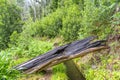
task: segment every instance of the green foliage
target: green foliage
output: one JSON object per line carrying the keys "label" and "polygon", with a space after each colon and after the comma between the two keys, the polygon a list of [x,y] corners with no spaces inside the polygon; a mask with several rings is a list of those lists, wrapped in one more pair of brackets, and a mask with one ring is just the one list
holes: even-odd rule
{"label": "green foliage", "polygon": [[30,37],[28,38],[27,36],[27,41],[24,37],[27,35],[22,36],[24,35],[20,36],[21,35],[17,33],[17,32],[14,32],[10,37],[11,43],[9,44],[10,48],[5,50],[5,51],[0,52],[0,67],[1,65],[0,72],[0,80],[4,79],[7,80],[18,80],[16,79],[22,75],[19,75],[19,72],[14,70],[13,68],[12,70],[12,67],[21,63],[27,60],[42,54],[45,53],[51,49],[52,49],[53,43],[51,43],[48,41],[40,41],[42,40],[35,38],[37,39],[30,38]]}
{"label": "green foliage", "polygon": [[36,56],[44,53],[51,49],[52,49],[53,44],[51,41],[51,43],[48,41],[43,41],[39,39],[36,38],[34,39],[26,34],[24,34],[22,33],[21,35],[16,33],[15,31],[10,37],[11,43],[12,44],[9,44],[16,54],[17,56],[22,57],[26,57],[24,56],[31,57],[35,57]]}
{"label": "green foliage", "polygon": [[68,79],[65,72],[65,66],[63,64],[59,64],[59,65],[53,67],[53,71],[52,80],[57,80],[55,79],[60,80],[67,80]]}
{"label": "green foliage", "polygon": [[93,35],[97,35],[103,38],[105,38],[107,34],[111,32],[111,23],[110,25],[111,18],[113,14],[112,15],[114,8],[115,10],[115,5],[116,4],[112,3],[108,5],[105,5],[109,3],[109,0],[107,3],[107,1],[105,2],[102,0],[96,3],[100,5],[96,7],[96,4],[89,0],[90,1],[86,0],[84,2],[85,7],[84,5],[84,10],[80,13],[82,13],[82,17],[81,26],[79,33],[79,37],[81,37]]}
{"label": "green foliage", "polygon": [[63,15],[63,14],[62,10],[57,10],[56,12],[50,15],[47,16],[49,17],[47,17],[41,21],[41,25],[43,28],[43,34],[44,36],[53,37],[57,36],[58,33],[59,35],[59,30],[60,30],[62,26],[61,23],[62,23],[61,18]]}
{"label": "green foliage", "polygon": [[28,32],[30,34],[34,36],[34,35],[38,35],[42,37],[44,36],[51,37],[49,38],[57,36],[59,34],[59,30],[60,30],[62,26],[61,23],[62,23],[61,19],[63,15],[63,13],[61,9],[56,10],[58,11],[51,13],[53,14],[50,14],[46,17],[41,20],[36,21],[35,23],[31,23],[29,26],[28,24],[26,28],[25,26],[25,31],[23,32]]}
{"label": "green foliage", "polygon": [[106,54],[104,53],[105,54],[98,53],[88,61],[86,62],[88,63],[82,63],[82,60],[80,63],[81,68],[83,71],[85,75],[86,79],[87,80],[106,80],[104,79],[109,80],[119,80],[120,78],[120,74],[119,69],[120,71],[119,65],[120,67],[119,57],[119,53]]}
{"label": "green foliage", "polygon": [[17,80],[15,79],[19,76],[19,72],[13,69],[12,68],[13,64],[14,66],[14,61],[12,55],[9,51],[4,51],[0,52],[0,80]]}
{"label": "green foliage", "polygon": [[[27,25],[29,26],[25,28],[25,31],[30,33],[31,34],[30,32],[32,32],[32,35],[38,35],[42,37],[45,36],[47,36],[51,38],[52,37],[59,36],[59,35],[64,37],[65,40],[71,41],[76,39],[78,35],[78,32],[80,27],[80,23],[81,19],[79,6],[75,4],[70,6],[73,2],[71,0],[71,2],[69,5],[69,2],[65,1],[64,4],[67,4],[63,7],[65,8],[59,8],[54,12],[48,15],[49,16],[42,18],[44,19],[39,20],[34,23],[30,24],[32,25]],[[68,6],[70,7],[67,7]]]}
{"label": "green foliage", "polygon": [[114,71],[112,72],[108,70],[104,69],[98,69],[96,70],[90,69],[88,73],[86,74],[87,80],[106,80],[104,79],[109,80],[119,80],[120,78],[120,72]]}
{"label": "green foliage", "polygon": [[78,33],[79,30],[81,25],[80,26],[81,19],[79,6],[75,4],[73,5],[72,5],[68,8],[64,9],[66,10],[66,13],[62,20],[62,28],[60,33],[64,38],[65,40],[70,41],[77,39]]}
{"label": "green foliage", "polygon": [[16,5],[10,4],[5,0],[1,0],[3,1],[0,1],[0,5],[1,3],[0,8],[0,49],[3,49],[8,47],[8,44],[10,40],[9,39],[10,34],[11,35],[13,31],[16,31],[21,32],[22,27],[23,23],[21,20],[20,14],[20,10]]}
{"label": "green foliage", "polygon": [[30,35],[32,33],[33,36],[39,35],[41,37],[46,36],[50,38],[58,36],[62,36],[66,41],[72,41],[78,39],[76,38],[81,38],[92,35],[96,35],[101,36],[98,38],[105,38],[108,34],[112,32],[111,22],[113,13],[114,9],[115,11],[116,3],[113,1],[103,1],[105,0],[99,1],[92,1],[84,0],[73,1],[75,0],[59,1],[57,0],[55,4],[56,4],[60,7],[56,7],[57,9],[53,12],[48,15],[40,20],[36,20],[38,21],[31,23],[30,25],[26,25],[29,27],[26,27],[25,31],[29,32]]}
{"label": "green foliage", "polygon": [[33,57],[38,56],[36,55],[40,55],[45,53],[51,49],[52,49],[53,43],[48,42],[50,41],[44,41],[34,40],[29,44],[28,49],[28,56]]}
{"label": "green foliage", "polygon": [[52,80],[57,80],[55,79],[60,80],[68,80],[66,74],[64,73],[58,72],[52,76]]}
{"label": "green foliage", "polygon": [[113,18],[112,23],[114,26],[119,26],[120,22],[120,12],[116,12],[112,17]]}
{"label": "green foliage", "polygon": [[51,12],[55,11],[56,10],[58,6],[58,1],[60,0],[51,0],[51,5],[50,6]]}

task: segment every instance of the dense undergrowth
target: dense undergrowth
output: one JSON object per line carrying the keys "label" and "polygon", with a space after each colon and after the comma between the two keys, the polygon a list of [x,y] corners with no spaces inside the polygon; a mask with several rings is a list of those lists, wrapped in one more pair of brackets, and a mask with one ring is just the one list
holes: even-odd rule
{"label": "dense undergrowth", "polygon": [[[99,52],[97,52],[92,55],[91,54],[87,56],[79,61],[77,61],[78,66],[79,64],[80,69],[82,69],[84,74],[85,74],[87,80],[119,80],[120,78],[120,67],[119,69],[120,63],[119,64],[120,58],[120,51],[118,47],[120,46],[120,44],[117,44],[120,42],[115,42],[113,43],[113,42],[108,44],[111,44],[108,46],[112,47],[108,50],[104,50]],[[110,49],[110,53],[109,51]],[[88,60],[85,60],[86,59]]]}
{"label": "dense undergrowth", "polygon": [[[76,64],[77,64],[87,80],[120,80],[120,70],[119,65],[120,67],[120,50],[119,52],[120,46],[119,40],[120,36],[120,12],[115,9],[120,7],[120,3],[113,0],[109,1],[105,0],[97,0],[93,1],[89,0],[51,0],[53,1],[50,6],[47,6],[50,13],[35,21],[32,20],[33,17],[28,18],[28,20],[24,21],[20,18],[20,8],[13,4],[8,3],[6,3],[10,1],[2,0],[0,2],[0,14],[1,12],[0,19],[0,72],[0,80],[15,80],[22,79],[24,80],[28,78],[26,77],[34,77],[34,75],[39,75],[35,76],[34,80],[35,80],[39,77],[37,76],[43,77],[45,75],[41,73],[37,73],[30,75],[21,74],[21,73],[13,69],[13,65],[14,66],[21,63],[34,57],[42,54],[53,48],[54,43],[58,43],[60,45],[70,42],[74,40],[85,38],[85,37],[93,35],[97,35],[99,40],[100,39],[109,39],[108,43],[110,47],[109,51],[105,50],[100,52],[96,52],[95,55],[91,54],[86,57],[79,59],[75,59]],[[51,80],[66,80],[68,79],[65,72],[65,67],[62,63],[58,65],[53,67],[52,73]],[[12,14],[16,14],[17,15],[12,15]],[[13,10],[16,9],[16,11]],[[89,57],[89,62],[88,60]]]}

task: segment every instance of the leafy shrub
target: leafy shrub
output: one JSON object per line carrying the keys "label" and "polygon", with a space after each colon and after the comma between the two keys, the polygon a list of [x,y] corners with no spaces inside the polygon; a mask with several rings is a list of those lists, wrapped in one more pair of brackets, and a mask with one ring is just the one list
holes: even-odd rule
{"label": "leafy shrub", "polygon": [[77,39],[79,28],[80,30],[81,24],[80,26],[81,19],[79,6],[75,4],[74,4],[69,7],[64,10],[66,10],[66,14],[65,15],[62,19],[62,23],[63,21],[62,26],[63,26],[61,30],[61,33],[60,33],[64,38],[65,40],[70,41]]}
{"label": "leafy shrub", "polygon": [[37,21],[32,23],[32,24],[25,26],[25,32],[29,32],[30,34],[34,36],[34,35],[38,35],[42,37],[44,36],[51,37],[49,38],[57,36],[59,33],[59,31],[62,27],[62,20],[61,19],[63,15],[62,9],[58,9],[58,10],[55,11],[57,12],[52,12],[54,13],[47,15],[49,16],[42,18],[44,19],[38,20]]}
{"label": "leafy shrub", "polygon": [[0,14],[1,12],[0,17],[0,25],[1,23],[0,28],[0,49],[4,49],[8,47],[8,44],[10,40],[10,38],[9,38],[13,31],[21,32],[22,30],[23,21],[21,19],[20,12],[21,12],[19,8],[15,5],[14,4],[10,4],[5,0],[1,0],[0,3],[1,4],[0,7]]}
{"label": "leafy shrub", "polygon": [[11,53],[10,53],[7,51],[3,51],[1,52],[0,53],[0,80],[17,80],[15,79],[19,76],[19,72],[18,72],[13,69],[12,68],[13,64],[14,66],[14,61],[12,57]]}
{"label": "leafy shrub", "polygon": [[57,65],[53,67],[53,71],[52,80],[57,80],[55,79],[60,80],[67,80],[68,79],[66,74],[65,71],[65,66],[62,64],[58,64],[60,65]]}
{"label": "leafy shrub", "polygon": [[25,37],[26,35],[23,36],[22,34],[22,36],[19,34],[15,32],[11,35],[10,39],[11,41],[12,42],[8,45],[10,45],[10,48],[9,48],[4,51],[0,52],[0,67],[1,65],[0,72],[0,80],[15,80],[20,76],[18,71],[17,71],[13,69],[12,68],[12,67],[25,61],[29,59],[42,54],[46,52],[52,48],[53,44],[53,43],[48,42],[50,41],[42,41],[36,38],[34,39],[31,37],[30,37],[26,39]]}
{"label": "leafy shrub", "polygon": [[115,8],[115,4],[113,3],[111,3],[108,1],[109,2],[105,1],[105,2],[102,0],[98,2],[95,4],[95,3],[91,1],[85,0],[84,3],[85,7],[84,5],[84,9],[85,10],[81,11],[82,15],[81,26],[79,33],[79,37],[83,37],[93,35],[101,36],[99,37],[105,38],[106,34],[107,36],[109,32],[110,33],[112,31],[111,27],[112,28],[110,23],[112,15],[113,15],[113,11]]}
{"label": "leafy shrub", "polygon": [[28,57],[35,57],[36,56],[44,53],[51,49],[52,49],[53,45],[53,43],[48,41],[43,41],[38,38],[39,39],[35,38],[32,38],[29,34],[23,33],[19,34],[15,32],[10,36],[10,39],[11,41],[9,45],[10,47],[16,55],[16,56],[23,57],[27,56]]}
{"label": "leafy shrub", "polygon": [[51,49],[52,49],[53,45],[52,41],[51,43],[48,41],[44,41],[34,40],[29,44],[28,49],[28,51],[27,56],[34,57],[38,55],[39,55],[43,54],[47,52]]}
{"label": "leafy shrub", "polygon": [[120,27],[119,29],[120,23],[120,12],[116,12],[112,17],[114,19],[110,22],[112,23],[112,28],[114,33],[112,34],[116,34],[114,35],[119,34],[120,34],[120,29],[119,31]]}
{"label": "leafy shrub", "polygon": [[62,27],[62,20],[61,19],[63,15],[63,13],[61,9],[58,9],[58,10],[50,15],[44,19],[43,19],[41,23],[42,25],[41,26],[45,29],[43,31],[44,35],[50,37],[54,37],[58,35],[59,33],[59,31]]}
{"label": "leafy shrub", "polygon": [[120,23],[120,12],[116,12],[113,16],[112,24],[115,25],[119,25]]}

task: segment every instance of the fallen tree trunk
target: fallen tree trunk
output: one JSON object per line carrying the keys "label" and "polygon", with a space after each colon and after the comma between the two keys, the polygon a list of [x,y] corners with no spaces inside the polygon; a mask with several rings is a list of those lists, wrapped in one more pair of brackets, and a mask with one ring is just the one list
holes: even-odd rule
{"label": "fallen tree trunk", "polygon": [[107,48],[104,40],[98,41],[91,43],[91,41],[96,37],[91,37],[81,40],[76,41],[62,46],[56,48],[44,54],[34,58],[30,60],[15,67],[15,69],[22,71],[25,73],[29,74],[35,72],[39,70],[40,71],[47,69],[47,68],[60,63],[65,61],[70,60],[74,58],[85,56],[87,54],[94,51],[102,49]]}

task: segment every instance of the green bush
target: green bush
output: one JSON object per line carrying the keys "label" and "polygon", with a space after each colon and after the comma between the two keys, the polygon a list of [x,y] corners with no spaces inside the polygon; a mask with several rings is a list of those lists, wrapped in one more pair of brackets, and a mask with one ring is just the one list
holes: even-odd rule
{"label": "green bush", "polygon": [[65,66],[62,64],[58,64],[60,65],[57,65],[53,67],[53,71],[52,80],[57,80],[55,79],[60,80],[67,80],[68,78],[66,74]]}
{"label": "green bush", "polygon": [[[42,26],[44,30],[43,31],[44,36],[53,37],[57,36],[58,35],[60,30],[62,27],[62,22],[63,10],[59,9],[57,10],[55,10],[57,11],[51,14],[47,16],[49,17],[44,18],[41,22],[41,28]],[[40,30],[40,29],[39,28],[39,30]],[[39,34],[40,34],[40,33],[39,32]]]}
{"label": "green bush", "polygon": [[64,38],[64,39],[68,41],[72,41],[76,39],[77,39],[78,35],[78,32],[81,26],[81,16],[79,6],[75,4],[71,5],[70,7],[66,8],[65,9],[66,13],[64,17],[62,19],[62,28],[60,33]]}
{"label": "green bush", "polygon": [[17,80],[15,79],[19,76],[19,72],[13,69],[12,68],[13,64],[14,66],[14,62],[12,54],[8,51],[1,51],[0,54],[0,80]]}
{"label": "green bush", "polygon": [[13,52],[16,53],[17,56],[22,57],[26,57],[24,56],[31,57],[35,57],[36,56],[44,53],[51,49],[52,49],[53,45],[53,43],[48,41],[43,41],[36,37],[36,38],[31,37],[29,34],[23,33],[20,34],[15,32],[10,36],[10,40],[11,40],[9,45],[12,50],[13,48]]}
{"label": "green bush", "polygon": [[84,10],[82,11],[81,12],[82,15],[81,26],[79,33],[79,37],[81,37],[79,38],[92,35],[96,35],[102,38],[105,38],[112,30],[111,23],[110,23],[112,19],[111,18],[113,14],[113,12],[115,9],[115,3],[111,3],[108,1],[104,1],[102,0],[96,3],[95,1],[95,3],[91,1],[85,0],[84,3],[85,7],[84,5]]}
{"label": "green bush", "polygon": [[44,19],[38,20],[35,22],[29,24],[29,22],[25,25],[28,25],[24,27],[24,32],[25,32],[33,36],[38,35],[41,37],[46,36],[52,38],[50,37],[54,37],[58,35],[59,33],[59,31],[62,27],[62,22],[63,10],[62,9],[58,9],[58,10],[55,11],[57,12],[52,12],[54,13],[47,15],[49,16],[42,18]]}
{"label": "green bush", "polygon": [[[28,51],[27,56],[34,57],[38,55],[39,55],[43,54],[47,52],[51,49],[52,49],[53,45],[53,43],[48,41],[43,41],[35,40],[35,39],[29,44],[28,49]],[[26,54],[25,53],[25,55],[26,55]]]}
{"label": "green bush", "polygon": [[23,21],[21,19],[20,12],[21,12],[19,8],[19,7],[16,6],[16,5],[8,3],[9,2],[5,0],[1,0],[0,3],[1,4],[0,7],[0,50],[3,49],[7,48],[8,46],[8,44],[10,40],[10,35],[11,35],[13,31],[21,32],[22,30]]}

